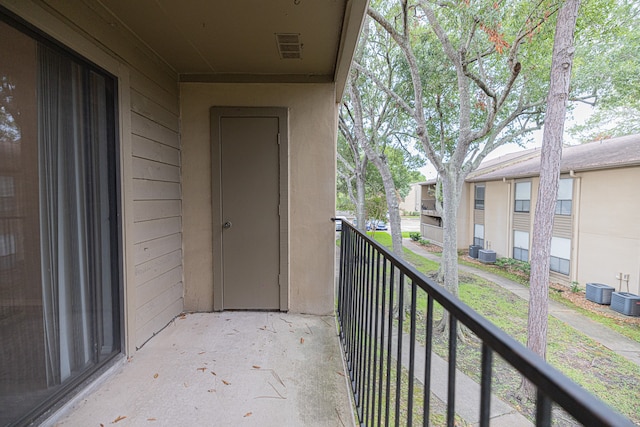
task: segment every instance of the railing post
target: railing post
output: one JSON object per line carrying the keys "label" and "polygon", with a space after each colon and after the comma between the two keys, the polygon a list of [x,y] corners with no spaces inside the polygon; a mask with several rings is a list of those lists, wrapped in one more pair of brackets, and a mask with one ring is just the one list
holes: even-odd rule
{"label": "railing post", "polygon": [[483,342],[482,347],[481,376],[481,385],[480,408],[480,427],[488,427],[490,420],[491,385],[492,359],[492,350]]}
{"label": "railing post", "polygon": [[453,427],[455,423],[455,403],[456,381],[456,366],[457,344],[457,320],[452,313],[449,313],[449,349],[448,372],[448,386],[447,409],[447,423],[448,427]]}

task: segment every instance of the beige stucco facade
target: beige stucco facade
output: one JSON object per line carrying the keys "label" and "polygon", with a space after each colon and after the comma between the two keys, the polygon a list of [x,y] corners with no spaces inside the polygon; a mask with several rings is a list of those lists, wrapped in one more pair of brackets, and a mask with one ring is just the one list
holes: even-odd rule
{"label": "beige stucco facade", "polygon": [[[560,178],[573,179],[573,208],[570,216],[556,214],[553,235],[571,240],[570,271],[568,275],[552,272],[550,279],[567,285],[577,281],[583,289],[586,283],[603,283],[614,287],[618,290],[640,294],[640,199],[633,196],[637,191],[636,186],[640,179],[640,166],[578,172],[573,175],[563,174]],[[469,201],[473,207],[473,187],[478,184],[485,184],[485,208],[482,216],[484,220],[485,246],[495,251],[497,257],[513,257],[514,229],[529,232],[529,251],[531,247],[535,206],[538,195],[539,177],[530,177],[495,181],[478,181],[465,184],[470,194]],[[529,214],[514,213],[514,190],[516,182],[531,182],[531,205]],[[469,226],[461,233],[462,249],[473,242],[473,225],[478,216],[474,209],[461,210],[461,214],[469,219]]]}
{"label": "beige stucco facade", "polygon": [[[584,289],[587,283],[601,283],[613,286],[616,290],[640,294],[640,199],[637,195],[637,184],[640,180],[640,135],[630,135],[608,140],[567,147],[563,150],[557,211],[554,217],[550,280],[567,285],[577,282]],[[539,189],[540,151],[534,149],[512,154],[485,162],[467,178],[459,210],[458,227],[458,248],[462,250],[474,243],[474,237],[483,238],[484,248],[495,251],[497,257],[529,259],[534,231],[534,218]],[[422,183],[422,235],[428,238],[442,233],[437,226],[439,216],[433,209],[434,182]],[[475,210],[476,186],[484,196],[484,202]],[[528,206],[516,208],[516,198],[522,198]],[[475,224],[485,233],[481,236],[474,236]]]}
{"label": "beige stucco facade", "polygon": [[[269,107],[286,107],[289,112],[289,165],[290,261],[289,310],[300,313],[327,314],[333,311],[333,254],[334,226],[330,219],[335,211],[335,144],[327,142],[337,140],[335,91],[334,84],[228,84],[182,83],[180,87],[181,102],[182,157],[185,287],[185,311],[211,311],[213,307],[213,293],[212,214],[210,108],[216,106]],[[252,207],[249,200],[246,208],[255,210],[256,218],[260,215],[259,207]]]}
{"label": "beige stucco facade", "polygon": [[[640,166],[579,173],[576,179],[579,183],[579,209],[576,213],[577,235],[573,251],[577,264],[577,274],[575,278],[581,285],[590,282],[604,283],[623,291],[640,294],[640,198],[638,194],[637,186],[640,181]],[[621,273],[623,281],[616,279]],[[628,283],[624,278],[628,275]]]}

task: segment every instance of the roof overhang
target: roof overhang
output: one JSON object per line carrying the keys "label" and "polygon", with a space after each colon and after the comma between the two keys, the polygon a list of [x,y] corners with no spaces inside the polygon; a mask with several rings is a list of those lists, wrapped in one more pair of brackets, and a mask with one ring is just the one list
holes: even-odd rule
{"label": "roof overhang", "polygon": [[[103,0],[102,3],[119,24],[127,28],[177,73],[181,82],[266,83],[321,83],[334,82],[336,86],[336,103],[341,99],[368,5],[368,0],[245,0],[223,1],[201,0]],[[300,55],[283,55],[282,35],[291,35],[294,43],[286,47]]]}

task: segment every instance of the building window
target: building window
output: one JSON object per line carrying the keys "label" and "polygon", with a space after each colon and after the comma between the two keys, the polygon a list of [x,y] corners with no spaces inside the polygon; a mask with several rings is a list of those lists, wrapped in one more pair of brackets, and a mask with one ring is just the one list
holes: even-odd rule
{"label": "building window", "polygon": [[560,215],[572,215],[572,202],[573,178],[568,178],[566,179],[560,179],[559,182],[558,192],[556,206],[555,214]]}
{"label": "building window", "polygon": [[513,257],[514,259],[527,262],[529,261],[529,233],[521,231],[514,231]]}
{"label": "building window", "polygon": [[476,184],[475,187],[474,194],[475,192],[474,201],[474,205],[475,209],[482,210],[484,210],[485,206],[485,185],[483,184]]}
{"label": "building window", "polygon": [[21,424],[45,410],[75,386],[120,352],[120,287],[118,221],[118,190],[116,142],[116,79],[109,74],[39,36],[33,38],[30,31],[0,14],[0,59],[0,92],[0,286],[3,302],[0,312],[3,340],[0,352],[3,368],[0,378],[0,401],[13,403],[0,408],[1,424]]}
{"label": "building window", "polygon": [[474,224],[474,245],[479,246],[484,249],[484,225],[480,224]]}
{"label": "building window", "polygon": [[530,212],[531,186],[531,182],[518,182],[515,186],[515,199],[514,212]]}
{"label": "building window", "polygon": [[556,272],[569,276],[570,270],[571,239],[556,237],[552,237],[551,246],[550,270]]}

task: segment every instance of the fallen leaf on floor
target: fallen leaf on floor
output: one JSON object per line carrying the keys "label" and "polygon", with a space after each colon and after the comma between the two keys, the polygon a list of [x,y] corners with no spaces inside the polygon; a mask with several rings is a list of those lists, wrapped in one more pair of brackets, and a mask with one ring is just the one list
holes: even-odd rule
{"label": "fallen leaf on floor", "polygon": [[157,419],[155,418],[149,418],[146,420],[152,422],[153,421],[157,421]]}
{"label": "fallen leaf on floor", "polygon": [[251,366],[255,369],[260,369],[260,366],[255,365]]}
{"label": "fallen leaf on floor", "polygon": [[199,371],[205,372],[206,368],[204,367],[200,367],[202,368],[197,368],[198,372]]}
{"label": "fallen leaf on floor", "polygon": [[185,388],[188,388],[189,386],[187,382],[184,382],[183,384]]}
{"label": "fallen leaf on floor", "polygon": [[186,314],[182,314],[178,317],[182,320],[184,320],[186,318]]}
{"label": "fallen leaf on floor", "polygon": [[228,385],[230,385],[230,383],[224,380],[222,380],[223,384]]}
{"label": "fallen leaf on floor", "polygon": [[214,389],[210,389],[206,391],[210,392],[208,393],[213,393],[217,391]]}
{"label": "fallen leaf on floor", "polygon": [[157,379],[159,376],[159,374],[157,373],[154,374],[154,379]]}
{"label": "fallen leaf on floor", "polygon": [[211,371],[211,374],[215,376],[217,376],[215,372]]}
{"label": "fallen leaf on floor", "polygon": [[111,423],[113,424],[118,423],[118,422],[123,420],[127,417],[125,416],[119,416]]}
{"label": "fallen leaf on floor", "polygon": [[342,426],[344,427],[345,425],[341,418],[340,413],[337,408],[334,408],[338,417],[339,420]]}
{"label": "fallen leaf on floor", "polygon": [[346,375],[342,372],[336,371],[337,373],[338,374],[344,377]]}
{"label": "fallen leaf on floor", "polygon": [[104,423],[103,425],[101,422],[100,427],[104,427]]}
{"label": "fallen leaf on floor", "polygon": [[282,386],[286,388],[285,384],[284,383],[277,373],[273,370],[271,370],[272,375]]}
{"label": "fallen leaf on floor", "polygon": [[300,340],[300,344],[304,344],[304,338],[301,337]]}
{"label": "fallen leaf on floor", "polygon": [[204,351],[200,352],[199,351],[198,355],[201,355],[205,353]]}
{"label": "fallen leaf on floor", "polygon": [[245,418],[251,416],[252,414],[252,412],[249,412],[244,415]]}

